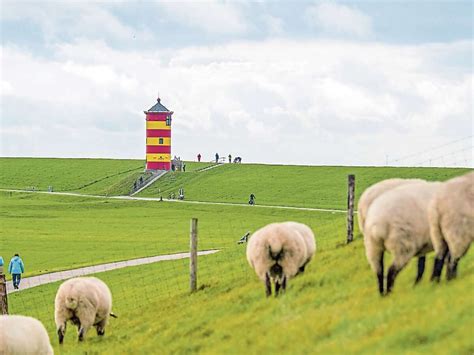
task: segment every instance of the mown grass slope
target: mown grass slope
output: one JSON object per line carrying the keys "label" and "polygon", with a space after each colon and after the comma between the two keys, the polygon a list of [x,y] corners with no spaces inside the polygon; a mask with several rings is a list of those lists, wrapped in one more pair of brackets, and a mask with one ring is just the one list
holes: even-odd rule
{"label": "mown grass slope", "polygon": [[7,189],[33,189],[47,191],[50,185],[56,191],[70,191],[94,194],[120,194],[124,192],[127,194],[133,185],[133,181],[143,172],[145,162],[138,160],[98,159],[74,159],[52,158],[0,158],[0,188]]}
{"label": "mown grass slope", "polygon": [[138,195],[141,196],[157,196],[161,193],[165,198],[171,190],[176,193],[180,187],[184,187],[186,200],[230,202],[231,203],[247,203],[250,193],[255,193],[257,204],[268,205],[280,205],[342,209],[347,208],[347,174],[356,174],[356,197],[358,198],[365,188],[376,182],[390,177],[419,178],[442,181],[467,172],[469,169],[455,168],[403,168],[381,167],[328,167],[306,166],[263,165],[251,164],[226,164],[204,172],[169,173]]}

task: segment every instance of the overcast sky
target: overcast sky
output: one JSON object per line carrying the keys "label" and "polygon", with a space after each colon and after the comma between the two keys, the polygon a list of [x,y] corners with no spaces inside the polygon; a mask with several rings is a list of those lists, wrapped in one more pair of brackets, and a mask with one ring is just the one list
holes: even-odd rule
{"label": "overcast sky", "polygon": [[433,160],[434,165],[472,165],[473,103],[473,6],[471,1],[369,1],[365,2],[277,1],[184,1],[180,2],[142,1],[120,2],[11,1],[1,0],[1,95],[0,156],[145,158],[145,123],[143,111],[155,104],[158,93],[164,105],[173,111],[172,153],[191,160],[200,152],[209,161],[215,154],[241,156],[245,162],[324,165],[381,165],[397,159],[409,165]]}

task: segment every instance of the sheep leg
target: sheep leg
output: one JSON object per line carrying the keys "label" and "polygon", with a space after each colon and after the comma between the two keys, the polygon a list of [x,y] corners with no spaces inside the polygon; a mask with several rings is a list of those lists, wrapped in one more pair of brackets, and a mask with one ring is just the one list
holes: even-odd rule
{"label": "sheep leg", "polygon": [[386,293],[388,294],[391,292],[394,285],[394,282],[396,277],[400,271],[399,267],[398,269],[394,264],[392,264],[389,269],[387,275],[387,286]]}
{"label": "sheep leg", "polygon": [[92,325],[93,324],[93,320],[87,318],[85,319],[81,319],[78,335],[78,339],[79,341],[83,341],[86,334]]}
{"label": "sheep leg", "polygon": [[283,277],[282,286],[282,290],[285,291],[286,291],[287,282],[287,278],[285,274]]}
{"label": "sheep leg", "polygon": [[64,322],[57,328],[57,332],[59,341],[59,344],[63,344],[63,342],[66,330],[66,322]]}
{"label": "sheep leg", "polygon": [[281,286],[280,282],[277,279],[275,282],[275,296],[276,298],[279,294]]}
{"label": "sheep leg", "polygon": [[415,280],[415,285],[419,283],[421,280],[424,273],[425,267],[426,256],[423,255],[418,258],[418,263],[417,276]]}
{"label": "sheep leg", "polygon": [[449,254],[448,257],[447,276],[446,274],[447,278],[448,281],[453,279],[456,278],[457,274],[457,267],[459,260],[459,258],[455,258],[450,255],[452,254]]}
{"label": "sheep leg", "polygon": [[384,294],[384,253],[383,251],[379,257],[377,272],[377,277],[378,283],[380,296]]}
{"label": "sheep leg", "polygon": [[270,277],[268,271],[265,275],[265,285],[266,295],[267,297],[271,296],[272,292],[271,287],[271,282]]}
{"label": "sheep leg", "polygon": [[98,337],[99,336],[104,336],[105,334],[105,330],[106,320],[104,319],[95,325]]}
{"label": "sheep leg", "polygon": [[431,279],[431,281],[434,281],[439,282],[442,271],[444,264],[446,258],[449,253],[449,250],[447,245],[445,241],[443,240],[442,244],[440,246],[440,251],[435,257],[434,265],[432,274]]}

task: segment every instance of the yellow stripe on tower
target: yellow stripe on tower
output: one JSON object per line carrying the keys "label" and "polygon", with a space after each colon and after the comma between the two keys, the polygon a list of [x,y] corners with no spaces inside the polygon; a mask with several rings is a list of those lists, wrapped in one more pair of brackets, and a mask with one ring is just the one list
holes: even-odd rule
{"label": "yellow stripe on tower", "polygon": [[169,154],[148,154],[146,155],[147,159],[147,162],[170,162],[171,160],[171,155]]}
{"label": "yellow stripe on tower", "polygon": [[[150,146],[170,146],[171,144],[171,138],[167,137],[160,138],[158,137],[148,137],[146,141],[146,144]],[[161,139],[163,143],[160,144],[160,139]]]}
{"label": "yellow stripe on tower", "polygon": [[166,125],[166,121],[147,121],[146,124],[146,129],[155,129],[166,130],[170,130],[171,128],[171,126]]}

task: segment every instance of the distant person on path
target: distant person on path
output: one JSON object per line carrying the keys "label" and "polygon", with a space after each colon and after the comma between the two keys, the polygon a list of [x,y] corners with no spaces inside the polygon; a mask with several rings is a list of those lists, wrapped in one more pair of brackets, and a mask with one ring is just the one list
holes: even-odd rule
{"label": "distant person on path", "polygon": [[15,254],[11,261],[10,260],[8,271],[12,276],[13,285],[15,289],[19,289],[19,285],[21,280],[21,274],[24,273],[24,265],[22,260],[19,256],[19,254]]}
{"label": "distant person on path", "polygon": [[183,172],[187,171],[186,170],[186,165],[187,164],[183,163],[182,168]]}
{"label": "distant person on path", "polygon": [[228,156],[228,162],[231,163],[232,161],[232,157],[230,153]]}
{"label": "distant person on path", "polygon": [[256,198],[254,194],[252,193],[250,194],[249,203],[248,201],[249,205],[255,205],[255,198]]}
{"label": "distant person on path", "polygon": [[3,274],[4,261],[2,257],[0,255],[0,274]]}
{"label": "distant person on path", "polygon": [[216,163],[218,163],[219,159],[219,155],[217,152],[215,155]]}
{"label": "distant person on path", "polygon": [[197,156],[198,162],[202,161],[201,160],[201,156],[200,152]]}

